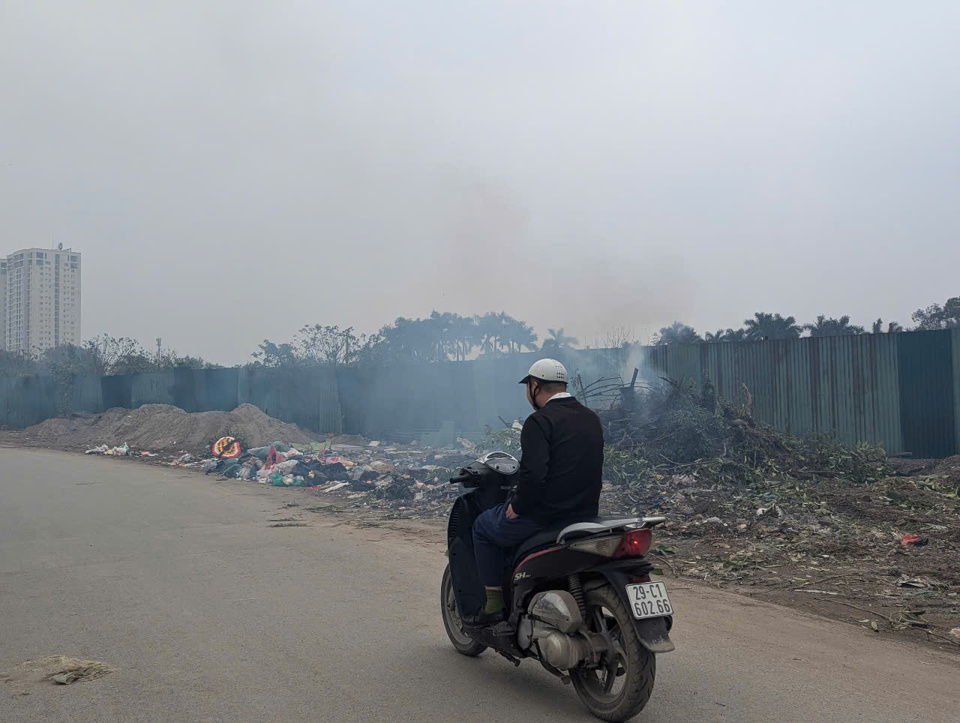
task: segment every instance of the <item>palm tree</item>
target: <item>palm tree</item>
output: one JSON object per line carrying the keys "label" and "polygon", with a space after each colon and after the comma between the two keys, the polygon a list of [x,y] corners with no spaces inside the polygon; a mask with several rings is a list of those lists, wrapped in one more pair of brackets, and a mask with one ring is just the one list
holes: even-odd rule
{"label": "palm tree", "polygon": [[429,318],[435,334],[436,356],[437,361],[446,360],[451,352],[458,357],[456,330],[458,316],[448,312],[440,313],[434,310]]}
{"label": "palm tree", "polygon": [[709,343],[734,342],[744,341],[746,333],[744,329],[734,330],[728,327],[726,330],[720,329],[713,333],[708,332],[704,336],[704,340]]}
{"label": "palm tree", "polygon": [[565,335],[563,326],[558,329],[548,328],[549,337],[544,342],[542,348],[543,352],[554,352],[564,348],[572,347],[578,344],[578,340],[574,337]]}
{"label": "palm tree", "polygon": [[676,320],[671,326],[667,327],[661,328],[655,340],[655,345],[684,344],[702,343],[703,339],[697,333],[694,328]]}
{"label": "palm tree", "polygon": [[458,315],[454,315],[453,326],[453,335],[455,339],[455,358],[459,361],[465,360],[473,350],[479,340],[479,336],[477,323],[475,317],[465,317]]}
{"label": "palm tree", "polygon": [[[888,324],[886,333],[890,334],[897,333],[904,331],[903,327],[897,322],[893,321]],[[878,318],[872,325],[872,334],[879,334],[884,333],[883,328],[883,322],[882,318]]]}
{"label": "palm tree", "polygon": [[537,336],[532,328],[524,322],[502,313],[502,319],[505,329],[505,336],[507,340],[509,350],[512,351],[521,352],[524,347],[531,351],[537,350]]}
{"label": "palm tree", "polygon": [[783,317],[778,313],[774,314],[762,312],[756,312],[754,318],[745,320],[745,338],[749,341],[757,341],[781,339],[792,339],[799,338],[803,330],[796,322],[795,316]]}
{"label": "palm tree", "polygon": [[537,349],[537,336],[532,328],[524,322],[514,318],[504,312],[489,312],[481,316],[475,317],[477,338],[484,353],[495,353],[500,351],[505,347],[508,352],[521,351],[524,347],[532,351]]}
{"label": "palm tree", "polygon": [[809,331],[811,337],[844,336],[864,334],[864,328],[860,326],[850,325],[850,316],[844,315],[838,319],[834,318],[827,318],[823,315],[819,315],[814,323],[804,325],[804,329]]}
{"label": "palm tree", "polygon": [[489,312],[477,318],[478,329],[482,339],[482,348],[485,353],[494,353],[499,351],[502,345],[502,341],[504,334],[504,327],[502,317],[507,316],[504,314],[499,314],[495,312]]}

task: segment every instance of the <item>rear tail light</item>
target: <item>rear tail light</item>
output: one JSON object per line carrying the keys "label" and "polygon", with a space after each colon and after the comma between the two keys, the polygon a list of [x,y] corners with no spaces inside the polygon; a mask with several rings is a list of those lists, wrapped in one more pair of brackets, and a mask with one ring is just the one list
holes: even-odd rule
{"label": "rear tail light", "polygon": [[652,544],[652,532],[648,529],[636,529],[623,535],[619,535],[591,538],[570,544],[569,548],[606,557],[620,558],[627,557],[637,557],[645,555],[649,550]]}
{"label": "rear tail light", "polygon": [[620,535],[592,538],[583,541],[571,543],[569,548],[590,553],[606,557],[612,557],[619,548],[623,538],[624,537]]}
{"label": "rear tail light", "polygon": [[613,553],[613,558],[632,557],[644,556],[649,550],[652,544],[652,532],[648,529],[637,529],[629,532],[622,537],[619,545]]}

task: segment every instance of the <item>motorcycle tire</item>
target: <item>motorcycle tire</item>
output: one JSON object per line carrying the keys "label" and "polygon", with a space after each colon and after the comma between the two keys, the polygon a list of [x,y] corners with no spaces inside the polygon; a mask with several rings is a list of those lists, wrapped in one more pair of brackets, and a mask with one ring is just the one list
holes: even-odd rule
{"label": "motorcycle tire", "polygon": [[449,565],[445,569],[442,578],[440,600],[442,617],[445,629],[450,640],[456,650],[463,655],[470,657],[476,657],[486,650],[487,646],[483,645],[472,638],[464,631],[457,607]]}
{"label": "motorcycle tire", "polygon": [[[609,631],[617,646],[615,655],[607,658],[607,665],[595,670],[580,667],[569,671],[572,683],[581,701],[593,715],[603,720],[619,723],[635,716],[646,706],[652,694],[656,672],[656,656],[642,646],[635,630],[631,614],[613,588],[606,585],[586,592],[587,624],[593,632],[604,632],[603,628]],[[616,693],[613,689],[622,678],[622,686]]]}

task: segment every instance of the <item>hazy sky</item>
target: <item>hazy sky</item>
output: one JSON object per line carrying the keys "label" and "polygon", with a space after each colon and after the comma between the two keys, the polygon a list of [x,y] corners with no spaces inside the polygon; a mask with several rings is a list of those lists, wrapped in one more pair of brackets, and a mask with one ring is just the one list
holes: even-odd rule
{"label": "hazy sky", "polygon": [[505,310],[538,328],[561,326],[589,343],[614,326],[630,326],[641,337],[678,318],[705,330],[738,325],[755,310],[777,311],[806,321],[820,313],[908,321],[912,310],[960,293],[960,2],[802,1],[399,0],[157,2],[0,0],[0,251],[61,242],[83,252],[83,332],[133,336],[224,362],[244,361],[263,337],[286,341],[302,324],[320,322],[375,330],[400,315]]}

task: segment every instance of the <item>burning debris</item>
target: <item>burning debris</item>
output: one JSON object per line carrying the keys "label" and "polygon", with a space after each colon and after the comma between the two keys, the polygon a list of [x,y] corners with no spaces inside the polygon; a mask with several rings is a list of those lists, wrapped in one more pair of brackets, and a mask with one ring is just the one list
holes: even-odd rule
{"label": "burning debris", "polygon": [[602,413],[608,449],[606,474],[613,482],[636,485],[644,478],[657,475],[686,474],[734,487],[771,480],[809,480],[826,477],[843,478],[855,484],[874,482],[885,477],[885,452],[878,445],[862,444],[849,447],[828,436],[803,437],[782,433],[755,419],[752,413],[752,396],[744,385],[740,401],[729,402],[718,397],[712,384],[706,379],[699,391],[691,384],[665,380],[664,386],[639,393],[631,386],[625,387],[619,401]]}

